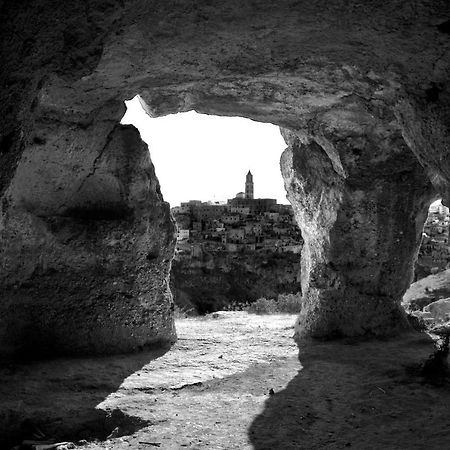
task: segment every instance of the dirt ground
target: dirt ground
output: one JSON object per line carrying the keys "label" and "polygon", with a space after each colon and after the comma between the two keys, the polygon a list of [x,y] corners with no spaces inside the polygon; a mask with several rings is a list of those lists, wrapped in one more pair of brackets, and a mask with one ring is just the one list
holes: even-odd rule
{"label": "dirt ground", "polygon": [[[450,431],[450,386],[425,385],[415,369],[433,352],[432,344],[428,336],[416,333],[387,341],[304,343],[299,350],[292,338],[295,317],[291,315],[258,316],[240,312],[223,312],[200,319],[185,319],[177,321],[179,340],[168,352],[144,352],[133,355],[98,358],[78,358],[9,365],[0,369],[0,423],[4,449],[28,437],[35,425],[54,439],[74,441],[78,448],[95,449],[340,449],[440,449],[449,447]],[[75,442],[85,438],[88,442]]]}

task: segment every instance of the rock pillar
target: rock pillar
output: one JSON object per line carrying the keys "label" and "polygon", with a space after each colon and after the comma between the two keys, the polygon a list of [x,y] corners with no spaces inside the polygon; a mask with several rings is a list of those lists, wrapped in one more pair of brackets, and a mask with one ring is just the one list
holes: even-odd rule
{"label": "rock pillar", "polygon": [[317,119],[311,130],[302,133],[284,132],[289,147],[282,156],[281,166],[289,199],[292,203],[304,240],[302,259],[302,278],[303,308],[296,326],[296,337],[307,336],[325,338],[371,335],[379,336],[393,334],[409,326],[399,301],[412,280],[414,263],[420,245],[423,226],[433,193],[430,183],[423,169],[404,142],[396,126],[384,126],[371,115],[362,111],[341,111],[328,112]]}
{"label": "rock pillar", "polygon": [[93,113],[81,121],[71,123],[42,116],[28,139],[12,179],[1,200],[0,221],[0,353],[5,354],[23,353],[42,354],[101,354],[133,351],[150,344],[173,341],[176,337],[173,322],[173,303],[168,284],[170,265],[175,243],[175,230],[168,204],[163,201],[148,150],[134,127],[119,125],[117,118],[123,108],[116,103]]}

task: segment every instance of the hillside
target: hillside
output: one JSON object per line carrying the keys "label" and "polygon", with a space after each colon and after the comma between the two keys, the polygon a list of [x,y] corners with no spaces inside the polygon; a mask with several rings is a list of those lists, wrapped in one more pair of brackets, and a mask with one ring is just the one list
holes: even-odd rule
{"label": "hillside", "polygon": [[172,263],[171,278],[171,289],[174,296],[175,303],[184,310],[194,313],[204,314],[226,308],[232,303],[236,302],[240,303],[251,302],[261,297],[274,298],[279,294],[300,292],[300,254],[286,253],[248,251],[240,253],[214,252],[203,254],[201,258],[194,258],[178,255]]}

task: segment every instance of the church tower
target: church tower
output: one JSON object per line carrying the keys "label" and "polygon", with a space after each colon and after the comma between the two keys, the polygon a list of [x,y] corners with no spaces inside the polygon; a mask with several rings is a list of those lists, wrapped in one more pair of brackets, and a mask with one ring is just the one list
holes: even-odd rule
{"label": "church tower", "polygon": [[254,197],[254,190],[253,177],[251,172],[249,171],[246,176],[245,189],[245,198],[248,199],[253,199]]}

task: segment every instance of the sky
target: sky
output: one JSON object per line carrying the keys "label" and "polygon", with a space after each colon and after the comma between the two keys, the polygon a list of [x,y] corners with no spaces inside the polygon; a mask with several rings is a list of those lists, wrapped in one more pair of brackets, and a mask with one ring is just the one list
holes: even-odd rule
{"label": "sky", "polygon": [[223,117],[200,114],[193,111],[154,118],[149,117],[142,108],[136,96],[133,100],[126,102],[127,111],[120,123],[132,124],[138,128],[142,138],[148,145],[164,199],[174,207],[187,200],[222,201],[235,197],[236,193],[244,191],[246,174],[250,170],[253,175],[255,198],[276,198],[279,203],[288,204],[280,170],[279,159],[286,145],[277,126],[261,123],[238,117]]}

